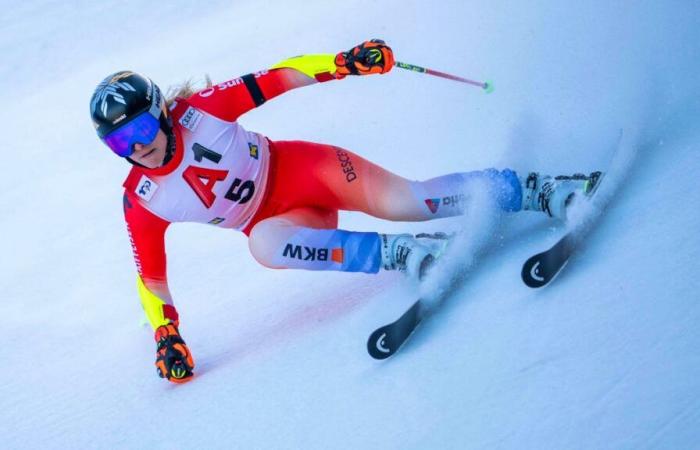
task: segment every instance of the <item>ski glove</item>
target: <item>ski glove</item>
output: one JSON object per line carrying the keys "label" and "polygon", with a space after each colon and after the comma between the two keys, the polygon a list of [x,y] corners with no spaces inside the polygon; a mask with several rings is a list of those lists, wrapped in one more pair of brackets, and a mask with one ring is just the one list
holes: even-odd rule
{"label": "ski glove", "polygon": [[335,78],[341,79],[348,75],[365,75],[378,73],[382,74],[390,71],[394,64],[394,60],[393,53],[390,47],[386,45],[384,41],[379,39],[372,39],[352,48],[346,52],[341,52],[337,54],[334,61],[336,66]]}
{"label": "ski glove", "polygon": [[155,332],[155,339],[157,343],[156,365],[159,376],[175,383],[183,383],[190,380],[193,375],[194,362],[191,354],[187,346],[180,335],[176,325],[171,324],[158,327]]}

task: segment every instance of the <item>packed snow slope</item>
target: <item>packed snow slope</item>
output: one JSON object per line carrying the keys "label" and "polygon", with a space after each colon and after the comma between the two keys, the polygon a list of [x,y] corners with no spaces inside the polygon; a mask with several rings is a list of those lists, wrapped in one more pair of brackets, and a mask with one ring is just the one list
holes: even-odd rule
{"label": "packed snow slope", "polygon": [[[0,190],[2,257],[0,261],[0,432],[2,448],[483,449],[504,448],[563,449],[700,448],[700,292],[699,131],[700,8],[696,1],[494,1],[216,1],[205,4],[180,0],[156,7],[154,1],[110,0],[99,2],[4,1],[0,18],[0,90],[4,145]],[[168,233],[169,277],[182,322],[181,330],[197,361],[196,380],[178,387],[155,376],[152,332],[142,324],[131,251],[122,216],[121,183],[130,168],[97,140],[88,117],[88,101],[94,87],[106,74],[125,68],[146,73],[164,88],[189,78],[221,81],[268,67],[282,59],[304,53],[341,51],[374,36],[387,40],[400,60],[495,83],[495,93],[397,69],[384,76],[348,78],[291,92],[242,117],[241,124],[275,139],[305,139],[344,146],[408,178],[424,179],[450,172],[494,167],[559,174],[606,169],[620,128],[630,157],[615,196],[590,237],[553,284],[539,291],[527,289],[518,278],[523,260],[555,242],[565,228],[535,213],[520,213],[494,219],[475,208],[464,218],[419,224],[391,223],[358,214],[341,215],[342,228],[383,232],[463,229],[472,240],[462,257],[475,262],[444,303],[398,355],[382,363],[367,356],[364,342],[371,331],[397,317],[412,301],[417,289],[397,274],[359,275],[268,270],[254,263],[242,234],[195,224],[175,224]]]}

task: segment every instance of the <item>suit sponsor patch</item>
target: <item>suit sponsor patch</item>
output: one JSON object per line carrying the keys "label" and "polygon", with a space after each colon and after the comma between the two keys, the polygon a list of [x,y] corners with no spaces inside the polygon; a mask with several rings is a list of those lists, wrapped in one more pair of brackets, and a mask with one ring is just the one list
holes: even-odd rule
{"label": "suit sponsor patch", "polygon": [[149,201],[153,196],[158,188],[158,185],[152,180],[145,175],[142,175],[137,186],[135,190],[135,194],[147,201]]}
{"label": "suit sponsor patch", "polygon": [[182,116],[179,120],[179,123],[185,128],[193,132],[198,125],[203,115],[200,111],[190,106]]}
{"label": "suit sponsor patch", "polygon": [[437,213],[440,203],[440,199],[438,198],[434,198],[430,199],[425,199],[425,203],[433,214]]}
{"label": "suit sponsor patch", "polygon": [[257,160],[258,158],[259,160],[259,153],[258,146],[252,143],[248,143],[249,149],[249,156]]}
{"label": "suit sponsor patch", "polygon": [[344,261],[344,251],[342,247],[329,249],[325,248],[317,248],[287,243],[283,251],[283,256],[289,258],[297,259],[307,261],[328,261],[330,255],[330,260],[341,265]]}

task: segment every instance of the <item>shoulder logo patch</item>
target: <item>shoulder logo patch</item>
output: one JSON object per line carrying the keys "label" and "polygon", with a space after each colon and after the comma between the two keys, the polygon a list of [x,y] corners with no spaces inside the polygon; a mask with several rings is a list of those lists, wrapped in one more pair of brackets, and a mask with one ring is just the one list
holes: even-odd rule
{"label": "shoulder logo patch", "polygon": [[183,127],[193,132],[198,125],[203,115],[200,111],[190,106],[183,115],[180,119],[179,122]]}
{"label": "shoulder logo patch", "polygon": [[254,144],[250,143],[248,143],[249,149],[249,153],[250,157],[256,159],[256,160],[259,159],[259,155],[258,146]]}
{"label": "shoulder logo patch", "polygon": [[142,175],[136,188],[135,193],[140,197],[149,202],[153,196],[158,188],[157,184],[146,176],[147,175]]}

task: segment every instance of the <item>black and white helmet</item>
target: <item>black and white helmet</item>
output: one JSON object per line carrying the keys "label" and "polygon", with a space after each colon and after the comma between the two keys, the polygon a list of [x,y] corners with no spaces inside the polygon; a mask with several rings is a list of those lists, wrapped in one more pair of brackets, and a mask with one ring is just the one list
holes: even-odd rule
{"label": "black and white helmet", "polygon": [[102,138],[115,129],[123,125],[146,110],[158,120],[165,111],[165,99],[157,85],[148,78],[135,72],[127,71],[120,71],[108,76],[98,85],[93,94],[90,103],[90,113],[98,136]]}

